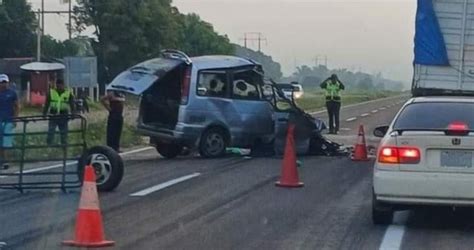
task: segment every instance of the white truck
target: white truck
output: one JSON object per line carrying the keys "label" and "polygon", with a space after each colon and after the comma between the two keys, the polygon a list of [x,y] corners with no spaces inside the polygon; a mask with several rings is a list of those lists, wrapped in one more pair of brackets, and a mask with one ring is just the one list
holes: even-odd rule
{"label": "white truck", "polygon": [[418,10],[416,23],[415,50],[414,72],[412,88],[412,92],[414,96],[430,95],[463,95],[470,94],[474,95],[474,0],[420,0],[418,3]]}

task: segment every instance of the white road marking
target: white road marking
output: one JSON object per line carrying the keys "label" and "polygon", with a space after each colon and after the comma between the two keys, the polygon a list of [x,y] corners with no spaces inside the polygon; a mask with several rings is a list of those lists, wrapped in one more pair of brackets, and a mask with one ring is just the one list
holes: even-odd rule
{"label": "white road marking", "polygon": [[403,241],[403,237],[405,232],[405,227],[404,225],[406,222],[408,215],[409,212],[405,211],[403,212],[396,212],[394,215],[393,224],[388,227],[386,231],[383,239],[381,244],[379,248],[381,250],[399,250],[401,247]]}
{"label": "white road marking", "polygon": [[133,150],[126,152],[120,153],[121,156],[125,156],[128,155],[142,152],[147,151],[155,148],[151,147],[143,147],[145,148],[141,148],[134,150]]}
{"label": "white road marking", "polygon": [[370,115],[369,113],[365,113],[360,115],[362,117],[366,117]]}
{"label": "white road marking", "polygon": [[[27,170],[24,170],[23,173],[32,173],[44,171],[62,167],[64,165],[62,164],[58,164],[54,165],[48,166]],[[126,152],[121,153],[118,155],[124,156],[132,154],[138,153],[149,150],[153,149],[153,147],[143,147],[145,148],[141,148],[134,150],[133,150]],[[69,161],[71,162],[66,162],[66,166],[72,166],[77,165],[77,162],[73,162]],[[0,176],[0,178],[5,178],[9,176],[7,176]],[[15,172],[15,174],[19,174],[19,170],[18,172]]]}
{"label": "white road marking", "polygon": [[380,108],[378,109],[380,110],[386,110],[386,107],[382,107]]}
{"label": "white road marking", "polygon": [[357,120],[357,117],[354,117],[347,119],[346,122],[351,122]]}
{"label": "white road marking", "polygon": [[405,228],[404,226],[396,225],[392,225],[388,227],[383,239],[383,240],[379,248],[381,250],[396,250],[400,249],[403,238],[404,232],[405,232]]}
{"label": "white road marking", "polygon": [[370,112],[375,113],[379,112],[377,111],[379,110],[373,110]]}
{"label": "white road marking", "polygon": [[138,197],[145,196],[152,193],[169,187],[176,184],[195,178],[201,175],[200,173],[195,173],[190,175],[189,175],[168,181],[145,189],[129,195],[131,196]]}

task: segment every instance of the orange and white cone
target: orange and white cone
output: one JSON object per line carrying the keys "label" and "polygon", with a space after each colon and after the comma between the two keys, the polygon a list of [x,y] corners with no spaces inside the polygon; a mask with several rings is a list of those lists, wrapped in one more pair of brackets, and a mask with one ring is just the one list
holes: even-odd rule
{"label": "orange and white cone", "polygon": [[286,143],[284,156],[280,180],[274,184],[280,187],[297,188],[305,186],[299,179],[297,167],[297,163],[295,146],[294,135],[295,126],[293,124],[289,124]]}
{"label": "orange and white cone", "polygon": [[85,168],[84,181],[82,188],[79,208],[76,219],[75,235],[75,239],[61,242],[65,245],[79,247],[105,247],[114,245],[114,242],[105,240],[101,212],[100,213],[98,194],[97,192],[95,172],[91,165]]}
{"label": "orange and white cone", "polygon": [[354,149],[354,153],[352,156],[352,160],[355,161],[369,161],[366,144],[364,129],[363,125],[360,125],[359,130],[357,141],[357,142]]}

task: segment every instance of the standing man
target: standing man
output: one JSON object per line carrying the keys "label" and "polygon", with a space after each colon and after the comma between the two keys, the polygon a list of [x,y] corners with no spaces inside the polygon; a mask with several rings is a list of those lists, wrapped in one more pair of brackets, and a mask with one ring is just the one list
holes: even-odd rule
{"label": "standing man", "polygon": [[9,88],[9,80],[8,76],[4,74],[0,74],[0,165],[3,169],[7,169],[8,167],[5,150],[6,149],[13,147],[13,136],[5,134],[12,134],[15,126],[12,120],[17,117],[18,117],[20,109],[18,97],[15,91]]}
{"label": "standing man", "polygon": [[74,113],[75,107],[74,96],[70,89],[65,88],[64,80],[58,79],[55,85],[50,89],[46,99],[46,103],[44,107],[43,114],[44,116],[49,115],[54,116],[50,118],[48,127],[47,144],[52,146],[56,131],[56,127],[58,127],[60,132],[60,139],[62,145],[66,145],[67,141],[68,125],[68,115]]}
{"label": "standing man", "polygon": [[109,114],[107,124],[107,145],[113,149],[117,152],[120,152],[120,140],[122,131],[123,123],[123,113],[125,101],[125,96],[123,93],[116,91],[107,91],[107,94],[101,98],[101,102],[105,108],[109,111]]}
{"label": "standing man", "polygon": [[326,91],[325,98],[326,96],[326,105],[329,117],[329,122],[330,134],[337,134],[339,130],[339,116],[341,105],[341,98],[340,91],[345,89],[345,87],[341,81],[338,78],[336,74],[332,74],[330,78],[326,79],[325,81],[321,83],[320,87]]}

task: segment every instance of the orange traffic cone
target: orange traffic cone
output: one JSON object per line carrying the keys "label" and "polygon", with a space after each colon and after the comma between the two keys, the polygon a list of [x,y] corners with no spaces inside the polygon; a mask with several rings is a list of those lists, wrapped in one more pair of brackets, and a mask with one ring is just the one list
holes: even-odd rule
{"label": "orange traffic cone", "polygon": [[295,126],[291,123],[288,128],[286,144],[285,149],[283,162],[281,176],[280,181],[276,182],[276,185],[280,187],[285,187],[294,188],[301,187],[304,185],[301,181],[300,183],[297,170],[297,162],[295,148],[294,134]]}
{"label": "orange traffic cone", "polygon": [[105,240],[101,214],[99,204],[97,189],[95,180],[96,180],[94,169],[90,166],[85,167],[84,181],[81,193],[79,208],[76,219],[75,235],[75,239],[61,242],[65,245],[79,247],[105,247],[114,245],[114,242]]}
{"label": "orange traffic cone", "polygon": [[367,154],[367,150],[365,136],[364,129],[363,125],[360,125],[357,141],[356,145],[355,146],[354,153],[352,156],[352,160],[355,161],[369,161]]}

